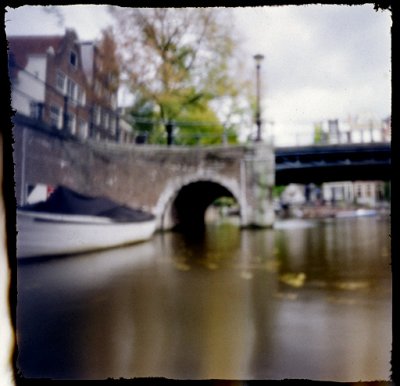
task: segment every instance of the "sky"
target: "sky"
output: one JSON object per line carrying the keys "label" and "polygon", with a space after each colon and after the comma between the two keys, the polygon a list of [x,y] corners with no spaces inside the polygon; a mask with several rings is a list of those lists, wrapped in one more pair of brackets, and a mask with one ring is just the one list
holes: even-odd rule
{"label": "sky", "polygon": [[[233,9],[236,31],[241,42],[241,53],[246,60],[246,71],[253,72],[256,78],[254,55],[259,53],[265,56],[261,66],[261,113],[264,124],[264,135],[289,139],[307,132],[311,133],[315,122],[331,119],[346,120],[350,115],[381,120],[391,115],[391,34],[392,16],[389,10],[373,10],[373,3],[356,6],[311,4],[299,6],[294,5],[253,7],[238,7]],[[64,20],[63,25],[55,15],[45,11],[46,7],[38,6],[25,6],[14,9],[6,7],[5,26],[7,35],[36,35],[63,33],[66,27],[76,29],[80,40],[94,40],[100,36],[100,31],[114,22],[103,5],[75,5],[60,7]]]}

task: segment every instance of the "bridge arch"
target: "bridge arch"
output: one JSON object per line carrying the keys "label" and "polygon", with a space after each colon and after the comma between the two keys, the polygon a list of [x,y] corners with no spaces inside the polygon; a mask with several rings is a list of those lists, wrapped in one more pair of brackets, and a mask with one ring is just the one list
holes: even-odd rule
{"label": "bridge arch", "polygon": [[177,227],[190,228],[190,229],[204,226],[204,220],[206,209],[218,198],[223,196],[234,197],[240,208],[240,216],[242,217],[244,207],[240,192],[240,187],[238,181],[213,174],[211,175],[195,175],[184,178],[178,178],[169,182],[164,190],[161,194],[155,209],[158,222],[158,229],[169,230]]}

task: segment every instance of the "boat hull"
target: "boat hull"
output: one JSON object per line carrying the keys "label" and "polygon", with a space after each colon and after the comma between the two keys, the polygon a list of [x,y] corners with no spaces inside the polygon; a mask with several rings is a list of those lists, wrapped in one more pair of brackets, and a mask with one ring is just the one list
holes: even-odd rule
{"label": "boat hull", "polygon": [[348,218],[365,217],[369,217],[376,216],[377,214],[376,210],[372,209],[356,209],[358,210],[342,211],[338,212],[336,215],[337,218]]}
{"label": "boat hull", "polygon": [[99,250],[149,240],[155,231],[156,223],[154,219],[146,221],[134,222],[115,222],[105,217],[73,215],[61,215],[23,211],[17,211],[17,257],[22,258],[46,256],[76,254],[95,250]]}

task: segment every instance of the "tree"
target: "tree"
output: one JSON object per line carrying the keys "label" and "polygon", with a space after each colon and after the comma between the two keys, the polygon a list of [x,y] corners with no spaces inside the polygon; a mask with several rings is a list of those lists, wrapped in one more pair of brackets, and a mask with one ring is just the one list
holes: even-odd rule
{"label": "tree", "polygon": [[224,127],[220,123],[214,111],[206,104],[199,106],[198,104],[195,106],[189,106],[180,116],[181,121],[176,122],[176,138],[175,143],[183,145],[218,144],[223,141],[224,131]]}
{"label": "tree", "polygon": [[98,44],[99,55],[100,59],[100,63],[98,63],[98,76],[101,77],[104,82],[108,86],[108,90],[114,93],[118,91],[120,84],[121,63],[121,58],[118,52],[118,48],[115,36],[113,29],[110,27],[103,30],[101,38]]}
{"label": "tree", "polygon": [[[125,75],[135,99],[132,111],[142,119],[142,124],[136,127],[144,129],[143,118],[153,118],[165,123],[179,120],[202,121],[206,118],[218,122],[221,116],[217,102],[225,103],[227,98],[231,100],[239,96],[238,90],[243,88],[243,84],[238,84],[238,74],[235,70],[235,51],[236,43],[233,37],[232,17],[229,16],[230,9],[204,8],[124,8],[110,7],[111,13],[117,21],[118,35],[124,66]],[[158,125],[152,125],[153,130]]]}
{"label": "tree", "polygon": [[319,122],[314,124],[314,144],[321,144],[323,140],[323,134],[322,123]]}

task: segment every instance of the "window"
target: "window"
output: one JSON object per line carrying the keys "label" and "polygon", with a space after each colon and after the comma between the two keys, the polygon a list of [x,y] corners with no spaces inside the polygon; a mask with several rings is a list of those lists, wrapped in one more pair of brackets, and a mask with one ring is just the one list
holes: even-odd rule
{"label": "window", "polygon": [[370,184],[366,184],[366,195],[367,197],[371,197],[372,195],[371,189],[371,185]]}
{"label": "window", "polygon": [[105,129],[108,129],[109,123],[109,114],[106,112],[104,112],[103,115],[103,125]]}
{"label": "window", "polygon": [[118,108],[117,107],[117,94],[115,93],[114,92],[111,96],[111,107],[114,109]]}
{"label": "window", "polygon": [[67,96],[72,100],[76,99],[75,98],[76,92],[76,84],[73,80],[69,79],[67,81]]}
{"label": "window", "polygon": [[94,90],[95,96],[100,97],[102,97],[103,93],[103,87],[100,81],[96,79],[94,83]]}
{"label": "window", "polygon": [[61,109],[57,106],[52,105],[51,107],[50,105],[50,125],[59,129],[61,128],[60,120],[61,118]]}
{"label": "window", "polygon": [[115,122],[115,118],[112,116],[110,116],[110,123],[109,125],[110,131],[113,135],[114,134],[116,133]]}
{"label": "window", "polygon": [[56,78],[56,88],[62,92],[63,94],[65,90],[65,81],[66,77],[65,74],[60,71],[57,71]]}
{"label": "window", "polygon": [[88,137],[88,126],[87,122],[80,118],[78,119],[77,128],[77,132],[78,136],[84,139]]}
{"label": "window", "polygon": [[356,190],[356,194],[358,198],[361,198],[362,194],[362,188],[360,184],[358,184]]}
{"label": "window", "polygon": [[101,111],[100,107],[96,106],[94,106],[93,111],[93,121],[95,125],[99,125],[100,124],[101,116]]}
{"label": "window", "polygon": [[30,117],[34,118],[35,119],[41,119],[42,117],[42,115],[43,103],[32,101],[30,103]]}
{"label": "window", "polygon": [[79,86],[77,86],[77,99],[78,103],[82,106],[84,106],[86,101],[86,97],[85,92],[83,88]]}
{"label": "window", "polygon": [[103,91],[103,96],[106,102],[108,103],[110,99],[110,94],[109,92],[105,87]]}
{"label": "window", "polygon": [[377,192],[378,198],[380,201],[384,199],[385,194],[384,185],[383,183],[380,183],[377,188]]}
{"label": "window", "polygon": [[78,64],[78,57],[76,53],[77,52],[71,51],[70,54],[70,64],[74,67],[76,68]]}
{"label": "window", "polygon": [[75,114],[71,113],[68,114],[67,125],[67,129],[71,134],[75,134],[76,130],[75,119]]}

